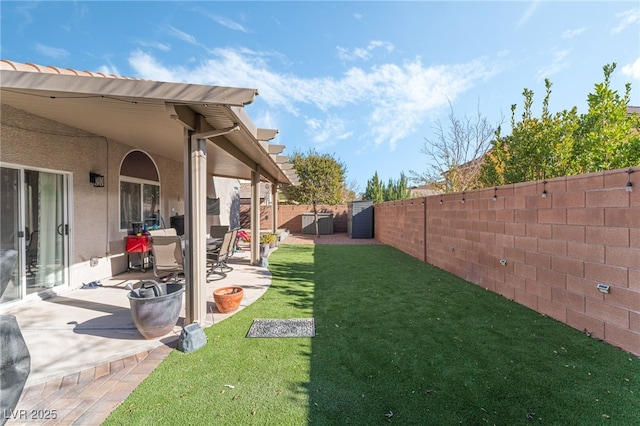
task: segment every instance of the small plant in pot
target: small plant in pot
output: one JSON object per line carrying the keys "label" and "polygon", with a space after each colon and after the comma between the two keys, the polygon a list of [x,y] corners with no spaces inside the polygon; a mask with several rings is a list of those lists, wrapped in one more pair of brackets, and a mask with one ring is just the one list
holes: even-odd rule
{"label": "small plant in pot", "polygon": [[278,238],[276,234],[272,233],[270,234],[266,234],[261,236],[261,244],[269,245],[270,249],[276,247],[278,240]]}
{"label": "small plant in pot", "polygon": [[222,313],[234,312],[240,305],[243,299],[244,293],[242,287],[236,286],[227,286],[216,289],[213,291],[214,301],[219,312]]}

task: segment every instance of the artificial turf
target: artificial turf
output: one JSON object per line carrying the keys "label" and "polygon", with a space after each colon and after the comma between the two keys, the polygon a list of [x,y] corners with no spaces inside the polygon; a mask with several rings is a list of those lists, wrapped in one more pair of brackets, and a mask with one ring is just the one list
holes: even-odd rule
{"label": "artificial turf", "polygon": [[[408,425],[491,424],[625,425],[640,424],[640,359],[632,355],[416,259],[384,245],[283,245],[268,259],[273,278],[271,287],[258,301],[224,321],[205,329],[209,344],[191,355],[173,351],[147,379],[114,411],[104,424],[265,425],[365,425],[395,423]],[[306,318],[315,317],[316,338],[245,338],[253,318]]]}

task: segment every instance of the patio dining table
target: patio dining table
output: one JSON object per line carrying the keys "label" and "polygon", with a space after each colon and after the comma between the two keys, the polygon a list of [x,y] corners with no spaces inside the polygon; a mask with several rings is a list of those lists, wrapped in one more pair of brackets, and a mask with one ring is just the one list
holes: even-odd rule
{"label": "patio dining table", "polygon": [[[221,238],[212,238],[208,237],[206,241],[207,249],[207,251],[213,251],[220,247],[222,243],[223,239]],[[186,240],[183,238],[181,238],[182,247],[183,251],[185,250],[186,246]]]}

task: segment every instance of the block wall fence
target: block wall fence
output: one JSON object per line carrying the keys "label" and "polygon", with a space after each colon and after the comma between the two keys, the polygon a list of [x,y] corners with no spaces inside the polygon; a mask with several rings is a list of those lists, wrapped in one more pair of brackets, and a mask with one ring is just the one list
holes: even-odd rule
{"label": "block wall fence", "polygon": [[[377,240],[474,283],[634,354],[640,356],[640,167],[635,167],[630,175],[626,169],[510,185],[461,193],[447,194],[378,204],[374,206],[374,227]],[[608,294],[598,291],[597,284],[607,284],[611,290]],[[633,192],[624,191],[629,178],[633,184]],[[541,196],[546,188],[546,199]]]}
{"label": "block wall fence", "polygon": [[[302,234],[302,213],[313,213],[313,207],[310,205],[278,205],[278,227],[288,229],[291,233],[298,234]],[[319,213],[333,213],[334,223],[333,221],[334,233],[348,233],[348,205],[344,204],[338,205],[322,205],[318,204],[316,207]],[[272,226],[271,220],[272,208],[269,206],[261,206],[260,219],[260,229],[270,229]],[[250,205],[241,205],[240,212],[241,227],[246,228],[250,228]]]}

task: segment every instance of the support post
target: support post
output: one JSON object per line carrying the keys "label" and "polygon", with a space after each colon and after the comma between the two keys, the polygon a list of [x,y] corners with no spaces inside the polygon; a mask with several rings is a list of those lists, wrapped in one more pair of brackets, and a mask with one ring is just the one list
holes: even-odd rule
{"label": "support post", "polygon": [[184,208],[185,214],[185,260],[184,267],[186,286],[186,325],[195,322],[204,325],[206,314],[206,298],[205,294],[206,284],[206,161],[206,139],[194,139],[191,131],[185,130],[185,146],[184,153],[185,175],[185,204]]}
{"label": "support post", "polygon": [[272,225],[273,233],[276,234],[278,227],[278,190],[277,183],[273,183],[271,186],[272,208],[272,215],[271,213],[272,221]]}
{"label": "support post", "polygon": [[260,261],[259,257],[260,233],[260,175],[258,171],[252,171],[251,176],[251,265],[258,265]]}

